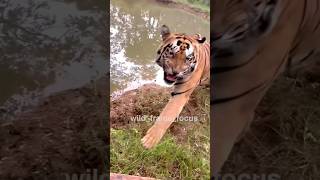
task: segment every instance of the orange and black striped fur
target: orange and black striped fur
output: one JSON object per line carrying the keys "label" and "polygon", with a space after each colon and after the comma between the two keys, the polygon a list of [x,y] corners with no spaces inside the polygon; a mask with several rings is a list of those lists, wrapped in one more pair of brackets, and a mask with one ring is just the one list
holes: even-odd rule
{"label": "orange and black striped fur", "polygon": [[254,112],[256,107],[272,83],[275,78],[285,70],[291,70],[296,67],[309,67],[317,61],[314,55],[318,54],[320,49],[320,42],[318,39],[320,36],[320,0],[216,0],[211,1],[213,9],[211,9],[212,15],[211,24],[214,28],[211,32],[211,37],[213,60],[211,64],[211,78],[213,79],[211,95],[211,116],[213,121],[211,124],[212,139],[211,137],[211,171],[213,175],[217,175],[228,156],[233,146],[236,141],[250,124],[254,116]]}
{"label": "orange and black striped fur", "polygon": [[161,28],[162,44],[157,53],[156,63],[164,69],[164,80],[169,84],[173,84],[174,88],[171,94],[172,96],[168,103],[163,110],[153,126],[148,131],[142,140],[143,145],[147,148],[151,148],[158,143],[169,127],[178,116],[182,110],[184,106],[188,101],[190,96],[196,87],[200,84],[205,84],[209,82],[210,60],[210,45],[206,42],[206,38],[199,35],[190,35],[175,33],[171,33],[167,26],[163,25]]}

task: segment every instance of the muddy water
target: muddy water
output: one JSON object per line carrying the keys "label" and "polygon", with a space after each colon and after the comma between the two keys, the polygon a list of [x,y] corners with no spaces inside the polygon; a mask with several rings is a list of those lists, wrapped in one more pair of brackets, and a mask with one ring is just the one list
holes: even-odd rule
{"label": "muddy water", "polygon": [[110,33],[111,37],[110,41],[111,49],[110,62],[111,68],[110,73],[111,91],[114,94],[121,93],[121,91],[135,88],[145,83],[154,82],[161,85],[166,85],[163,81],[163,74],[161,68],[157,66],[154,62],[156,51],[160,44],[160,40],[159,27],[164,24],[168,25],[171,28],[172,32],[199,33],[209,38],[209,22],[182,10],[175,9],[162,6],[150,0],[142,0],[138,1],[126,0],[111,0],[110,11]]}
{"label": "muddy water", "polygon": [[22,111],[34,104],[40,99],[53,93],[68,89],[80,87],[103,76],[106,72],[106,67],[107,57],[104,49],[105,43],[103,36],[105,32],[105,28],[102,22],[105,22],[105,6],[101,0],[31,0],[27,1],[15,0],[0,0],[0,111],[0,118],[7,118],[14,113]]}

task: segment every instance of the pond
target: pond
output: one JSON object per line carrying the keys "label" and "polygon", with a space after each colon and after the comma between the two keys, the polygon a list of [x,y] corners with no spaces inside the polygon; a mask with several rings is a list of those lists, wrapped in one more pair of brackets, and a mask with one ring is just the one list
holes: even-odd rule
{"label": "pond", "polygon": [[161,68],[156,65],[154,60],[157,49],[161,42],[160,34],[159,30],[161,25],[166,24],[170,28],[172,32],[194,33],[198,33],[209,38],[210,25],[208,21],[182,10],[162,6],[154,1],[148,0],[133,1],[131,0],[111,0],[110,11],[110,47],[111,45],[110,64],[111,67],[110,72],[111,94],[115,95],[127,90],[135,88],[146,83],[154,82],[160,85],[165,85]]}
{"label": "pond", "polygon": [[0,51],[1,55],[0,60],[0,119],[7,119],[16,113],[27,109],[43,97],[68,89],[77,88],[96,80],[105,75],[107,71],[106,67],[107,57],[105,49],[106,39],[104,39],[106,32],[105,28],[106,11],[104,2],[99,0],[30,0],[26,1],[16,0],[2,0],[0,4]]}

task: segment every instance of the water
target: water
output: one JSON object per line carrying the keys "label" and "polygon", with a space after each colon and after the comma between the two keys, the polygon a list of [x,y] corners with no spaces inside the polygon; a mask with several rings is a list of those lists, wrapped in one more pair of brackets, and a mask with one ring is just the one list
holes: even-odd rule
{"label": "water", "polygon": [[[106,20],[105,1],[93,0],[0,0],[0,119],[7,119],[13,114],[27,110],[33,105],[37,104],[38,100],[54,93],[69,89],[80,87],[103,76],[107,73],[106,64],[107,60],[106,47],[106,28],[104,24]],[[161,6],[152,1],[112,0],[110,9],[111,13],[110,17],[111,23],[110,31],[111,37],[111,57],[110,61],[111,69],[111,92],[135,87],[144,83],[154,81],[159,84],[163,84],[161,69],[155,65],[154,60],[156,50],[160,43],[159,28],[162,24],[167,24],[173,31],[189,33],[199,33],[209,37],[209,23],[186,12]]]}
{"label": "water", "polygon": [[26,110],[40,99],[53,93],[62,91],[68,89],[80,87],[91,81],[99,78],[106,74],[106,66],[107,58],[105,50],[105,27],[103,23],[106,18],[105,14],[106,10],[103,1],[97,0],[28,0],[24,1],[20,0],[0,0],[0,85],[0,118],[7,118],[8,115]]}
{"label": "water", "polygon": [[166,24],[170,28],[172,32],[199,33],[209,39],[209,35],[210,27],[209,22],[182,10],[162,6],[150,0],[142,0],[138,1],[126,0],[111,0],[110,11],[110,33],[111,37],[110,41],[111,49],[110,62],[111,68],[110,72],[111,92],[116,94],[122,91],[135,88],[145,83],[154,82],[161,85],[165,85],[163,78],[163,71],[154,63],[157,49],[161,42],[160,34],[159,30],[161,25]]}

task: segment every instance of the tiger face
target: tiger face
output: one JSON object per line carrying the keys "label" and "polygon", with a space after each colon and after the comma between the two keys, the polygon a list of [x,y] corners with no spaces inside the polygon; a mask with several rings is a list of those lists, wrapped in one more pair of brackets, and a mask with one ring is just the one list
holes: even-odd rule
{"label": "tiger face", "polygon": [[213,46],[212,46],[215,58],[230,58],[236,55],[237,58],[242,55],[248,53],[253,53],[259,43],[265,35],[271,32],[278,18],[280,10],[279,11],[280,0],[214,0],[212,12],[213,12],[211,23],[214,28],[211,32],[211,42],[213,42]]}
{"label": "tiger face", "polygon": [[206,38],[200,38],[200,35],[196,35],[192,36],[191,35],[179,34],[171,33],[169,29],[165,24],[161,28],[161,35],[163,42],[158,51],[157,50],[157,55],[156,62],[159,66],[163,68],[164,72],[164,80],[167,84],[171,84],[179,82],[183,82],[187,81],[190,77],[192,73],[197,67],[196,50],[198,48],[198,44],[204,42]]}

